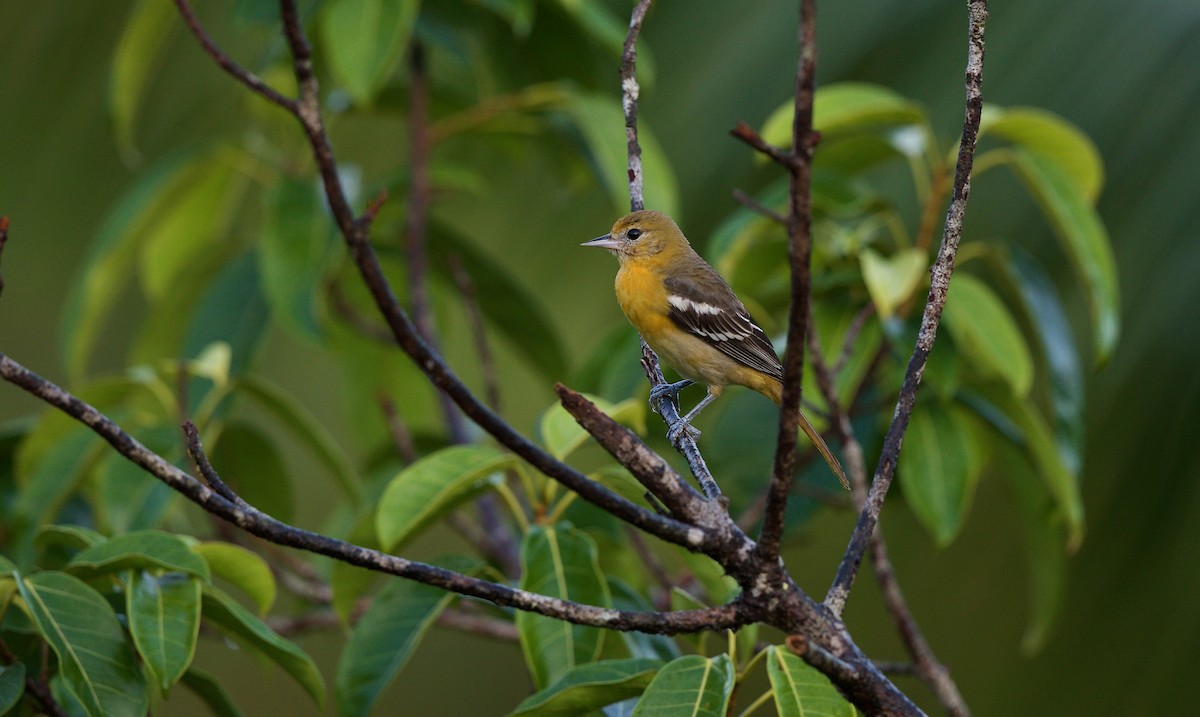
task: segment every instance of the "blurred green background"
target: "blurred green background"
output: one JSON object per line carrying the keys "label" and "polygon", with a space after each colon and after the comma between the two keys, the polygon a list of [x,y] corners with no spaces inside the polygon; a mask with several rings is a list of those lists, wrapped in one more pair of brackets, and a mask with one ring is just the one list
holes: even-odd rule
{"label": "blurred green background", "polygon": [[[1089,377],[1084,487],[1089,536],[1071,561],[1066,604],[1047,647],[1030,657],[1019,649],[1027,613],[1026,568],[1010,508],[996,481],[984,481],[964,533],[951,547],[938,551],[899,500],[883,516],[899,578],[933,648],[953,673],[975,714],[1145,714],[1186,711],[1193,701],[1186,690],[1200,659],[1200,383],[1195,368],[1200,352],[1200,234],[1194,228],[1200,213],[1200,4],[1183,0],[1020,2],[993,3],[988,27],[985,101],[1048,108],[1078,125],[1099,144],[1108,178],[1099,206],[1114,243],[1121,284],[1123,336],[1112,361]],[[246,110],[247,94],[212,67],[183,32],[173,31],[137,123],[136,143],[145,163],[124,163],[117,150],[105,106],[110,60],[131,2],[0,3],[0,213],[12,218],[12,237],[2,265],[7,285],[0,307],[0,349],[52,379],[64,378],[56,324],[66,295],[105,213],[135,176],[170,148],[229,132]],[[729,192],[751,180],[751,154],[726,133],[740,119],[756,126],[791,93],[795,60],[795,3],[666,2],[657,2],[643,33],[656,62],[656,77],[643,88],[642,119],[652,127],[678,175],[682,226],[697,246],[734,206]],[[576,365],[622,320],[611,297],[612,261],[577,254],[576,244],[606,231],[614,213],[600,189],[543,173],[537,152],[510,160],[528,163],[527,182],[491,185],[485,195],[450,205],[458,221],[487,239],[487,253],[540,291]],[[819,83],[850,79],[879,83],[926,104],[944,138],[960,127],[966,20],[963,4],[941,0],[873,2],[856,0],[819,4]],[[502,714],[529,692],[518,649],[436,629],[391,690],[382,714]],[[992,172],[974,185],[967,223],[968,238],[1002,237],[1023,245],[1048,264],[1062,267],[1061,287],[1071,287],[1065,263],[1033,205],[1008,177]],[[313,707],[283,674],[211,642],[200,651],[200,665],[227,678],[246,714],[310,713]],[[350,447],[353,433],[319,356],[283,334],[272,337],[259,365],[300,396]],[[817,521],[788,560],[803,586],[818,592],[829,582],[851,521],[836,514]],[[868,577],[853,594],[846,622],[865,649],[880,659],[900,658],[900,649]],[[552,400],[552,388],[500,348],[507,415],[524,430]],[[404,143],[403,128],[367,124],[362,137],[335,137],[343,162],[371,164],[371,155]],[[256,42],[270,42],[210,8],[203,15],[233,54],[252,59]],[[117,369],[128,328],[114,321],[92,366]],[[0,387],[0,421],[39,410],[37,404],[12,387]],[[336,636],[301,640],[327,671],[336,663]],[[321,514],[315,487],[301,502],[300,523]],[[511,211],[530,192],[547,197],[541,212]],[[1082,298],[1069,299],[1078,332],[1086,332]],[[901,687],[932,709],[920,684],[900,678]],[[451,331],[447,341],[450,361],[469,338]]]}

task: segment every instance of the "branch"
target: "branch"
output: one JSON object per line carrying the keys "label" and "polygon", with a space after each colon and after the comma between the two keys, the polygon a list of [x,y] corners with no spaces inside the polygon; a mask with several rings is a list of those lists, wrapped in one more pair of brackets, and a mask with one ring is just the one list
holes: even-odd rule
{"label": "branch", "polygon": [[968,58],[965,76],[966,101],[964,122],[957,161],[951,202],[948,210],[939,252],[931,271],[931,283],[916,342],[899,395],[893,420],[886,436],[869,494],[825,602],[836,614],[841,614],[877,521],[894,473],[897,459],[927,361],[934,342],[955,264],[955,257],[960,241],[965,210],[970,191],[970,179],[982,108],[982,75],[984,55],[984,33],[987,15],[987,0],[970,0]]}
{"label": "branch", "polygon": [[811,295],[810,261],[811,257],[811,161],[817,137],[812,128],[816,52],[815,41],[815,0],[802,0],[799,25],[799,57],[797,67],[792,143],[787,162],[781,162],[789,172],[791,188],[787,220],[789,261],[791,269],[791,301],[789,311],[787,344],[783,361],[783,391],[774,464],[758,546],[761,555],[768,560],[778,559],[785,519],[787,500],[794,477],[805,343]]}
{"label": "branch", "polygon": [[[0,377],[84,424],[106,441],[120,454],[208,512],[268,542],[327,556],[352,565],[409,579],[504,606],[541,614],[574,623],[625,631],[635,630],[657,634],[674,634],[712,629],[730,629],[753,622],[758,616],[736,601],[719,607],[663,613],[614,610],[562,600],[465,575],[446,569],[395,556],[309,531],[284,523],[244,503],[236,504],[148,449],[94,407],[0,353]],[[198,459],[204,453],[197,441],[189,448]]]}
{"label": "branch", "polygon": [[640,90],[636,77],[636,43],[643,22],[652,0],[640,0],[632,12],[628,32],[624,42],[620,70],[622,94],[622,106],[624,111],[628,166],[628,177],[630,192],[630,211],[639,211],[645,208],[643,193],[643,176],[641,162],[641,149],[638,141],[637,118],[637,102]]}

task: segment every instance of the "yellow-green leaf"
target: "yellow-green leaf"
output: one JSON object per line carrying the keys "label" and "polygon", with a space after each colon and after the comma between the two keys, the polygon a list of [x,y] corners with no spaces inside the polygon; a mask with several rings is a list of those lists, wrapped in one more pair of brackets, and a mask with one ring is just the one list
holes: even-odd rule
{"label": "yellow-green leaf", "polygon": [[973,364],[981,374],[998,376],[1009,385],[1014,396],[1025,397],[1029,393],[1033,378],[1033,363],[1029,347],[1014,318],[994,292],[983,282],[973,276],[959,272],[953,277],[944,311],[945,324],[957,347]]}
{"label": "yellow-green leaf", "polygon": [[885,319],[891,318],[897,308],[911,297],[927,270],[927,257],[924,251],[914,248],[900,250],[890,257],[884,258],[871,249],[864,249],[859,253],[864,282],[880,316]]}

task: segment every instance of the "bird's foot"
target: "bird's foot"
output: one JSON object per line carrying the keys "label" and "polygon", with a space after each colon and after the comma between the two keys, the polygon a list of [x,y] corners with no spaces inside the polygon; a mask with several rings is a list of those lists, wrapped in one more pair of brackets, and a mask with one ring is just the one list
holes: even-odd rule
{"label": "bird's foot", "polygon": [[692,426],[686,419],[682,418],[669,428],[667,435],[668,441],[673,444],[677,442],[685,433],[689,436],[694,439],[701,435],[701,431]]}
{"label": "bird's foot", "polygon": [[659,412],[658,404],[661,399],[668,396],[675,397],[684,388],[693,384],[695,382],[685,379],[674,383],[665,383],[654,386],[650,391],[649,402],[653,411]]}

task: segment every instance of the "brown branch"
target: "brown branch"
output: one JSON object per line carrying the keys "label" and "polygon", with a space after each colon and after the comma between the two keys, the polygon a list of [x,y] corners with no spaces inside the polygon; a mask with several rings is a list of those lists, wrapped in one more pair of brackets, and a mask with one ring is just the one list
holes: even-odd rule
{"label": "brown branch", "polygon": [[[289,525],[245,504],[231,501],[145,447],[102,413],[82,400],[34,373],[0,352],[0,377],[86,425],[128,460],[159,479],[203,509],[268,542],[322,555],[363,568],[409,579],[504,606],[541,614],[574,623],[625,631],[634,630],[656,634],[674,634],[712,629],[734,628],[757,620],[757,614],[736,601],[719,607],[663,613],[616,610],[567,601],[480,579],[435,566],[391,555]],[[197,443],[192,450],[203,455],[201,447]]]}
{"label": "brown branch", "polygon": [[293,113],[297,111],[296,101],[283,95],[268,85],[260,78],[237,63],[220,49],[200,24],[187,0],[175,0],[176,5],[187,27],[197,39],[205,53],[223,69],[257,95]]}
{"label": "brown branch", "polygon": [[640,89],[636,77],[636,44],[644,19],[652,0],[640,0],[632,12],[628,32],[624,42],[620,70],[623,109],[627,144],[628,178],[630,193],[630,211],[639,211],[645,208],[643,193],[643,176],[641,162],[641,149],[638,141],[637,118],[637,105]]}
{"label": "brown branch", "polygon": [[[764,205],[759,202],[753,197],[741,189],[735,189],[732,194],[733,198],[739,203],[754,212],[783,226],[787,226],[787,217]],[[739,124],[739,128],[746,126],[743,124]],[[757,133],[753,135],[757,138]]]}
{"label": "brown branch", "polygon": [[984,33],[987,15],[987,0],[970,0],[968,54],[965,82],[966,94],[965,115],[955,173],[954,185],[937,258],[931,270],[931,283],[915,346],[908,364],[891,425],[885,438],[881,455],[868,496],[825,602],[834,613],[841,614],[877,521],[894,474],[897,459],[927,361],[934,342],[955,264],[970,187],[970,178],[983,103],[981,86],[984,55]]}
{"label": "brown branch", "polygon": [[789,311],[787,345],[783,360],[783,390],[773,470],[758,545],[759,554],[769,561],[778,558],[785,521],[786,505],[794,475],[798,436],[805,339],[808,331],[809,304],[811,299],[811,161],[817,138],[812,128],[816,54],[815,39],[815,0],[802,0],[799,25],[799,57],[797,65],[792,144],[785,167],[789,171],[791,187],[787,220],[789,262],[791,269],[791,299]]}
{"label": "brown branch", "polygon": [[[7,216],[0,216],[0,261],[2,261],[4,249],[8,238],[9,220]],[[2,273],[0,273],[0,296],[4,295],[3,294],[5,284]]]}
{"label": "brown branch", "polygon": [[381,392],[376,396],[384,417],[388,432],[397,454],[404,463],[410,465],[418,460],[419,456],[410,430],[407,424],[400,415],[395,403],[390,397]]}
{"label": "brown branch", "polygon": [[498,378],[494,359],[487,336],[485,324],[474,282],[458,254],[452,253],[448,258],[448,264],[454,281],[464,303],[480,364],[480,368],[484,385],[484,392],[488,405],[497,413],[501,412],[501,403]]}

